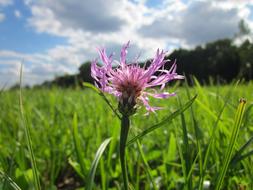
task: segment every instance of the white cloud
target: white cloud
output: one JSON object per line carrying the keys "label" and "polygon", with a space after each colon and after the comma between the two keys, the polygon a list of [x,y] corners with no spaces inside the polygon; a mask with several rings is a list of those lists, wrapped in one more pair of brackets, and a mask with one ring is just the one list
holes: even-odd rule
{"label": "white cloud", "polygon": [[24,66],[23,77],[24,75],[24,84],[30,84],[30,85],[34,84],[41,83],[46,80],[53,79],[57,75],[65,73],[74,72],[74,67],[71,72],[69,65],[61,63],[60,60],[57,60],[57,57],[51,57],[48,53],[42,54],[28,54],[20,53],[12,51],[5,51],[1,50],[0,53],[0,88],[5,85],[10,86],[18,82],[19,81],[20,69],[21,64],[25,65]]}
{"label": "white cloud", "polygon": [[144,37],[155,38],[161,38],[165,40],[177,40],[182,44],[187,46],[192,45],[201,44],[210,41],[228,37],[233,37],[238,31],[238,24],[241,19],[245,19],[246,21],[251,22],[247,18],[249,15],[249,9],[245,6],[239,7],[230,3],[228,7],[224,2],[220,3],[212,1],[192,1],[187,4],[187,6],[182,6],[181,10],[176,12],[172,12],[168,10],[162,14],[154,16],[152,21],[148,24],[141,27],[139,31]]}
{"label": "white cloud", "polygon": [[[25,4],[30,8],[32,16],[27,19],[28,25],[37,32],[66,38],[67,44],[57,46],[47,50],[43,53],[31,54],[24,54],[16,52],[6,51],[0,51],[0,69],[1,67],[1,60],[8,60],[8,68],[5,72],[12,73],[13,78],[17,77],[17,63],[24,59],[26,81],[28,84],[41,82],[46,79],[51,79],[56,75],[76,72],[79,65],[86,60],[91,60],[97,57],[96,48],[102,46],[106,47],[108,53],[115,51],[118,58],[120,47],[130,39],[132,46],[129,50],[129,58],[135,57],[141,52],[141,60],[149,58],[153,56],[157,48],[164,49],[171,51],[174,48],[180,46],[188,47],[197,44],[220,38],[233,36],[238,30],[238,23],[240,19],[244,19],[253,31],[253,23],[249,16],[252,11],[248,6],[253,1],[242,1],[228,0],[220,1],[216,0],[210,1],[199,1],[163,0],[159,6],[152,7],[152,6],[147,7],[147,0],[138,0],[134,1],[124,0],[93,0],[81,1],[75,0],[71,1],[67,0],[25,0]],[[0,2],[12,2],[5,0],[0,0]],[[17,17],[18,13],[14,13]],[[7,69],[7,65],[3,66]]]}
{"label": "white cloud", "polygon": [[21,18],[22,16],[21,12],[18,10],[14,10],[14,14],[16,18]]}
{"label": "white cloud", "polygon": [[166,43],[156,39],[148,39],[144,38],[137,33],[135,30],[148,21],[145,15],[154,11],[147,8],[142,1],[135,3],[126,0],[114,1],[91,0],[80,3],[71,2],[69,1],[63,1],[39,1],[33,1],[28,3],[31,8],[33,16],[29,20],[29,24],[36,29],[37,32],[45,32],[54,35],[67,37],[69,44],[67,48],[70,46],[77,51],[83,51],[83,57],[91,60],[90,53],[91,51],[94,56],[95,52],[95,48],[99,46],[113,46],[109,44],[115,44],[117,47],[130,40],[140,49],[144,49],[146,55],[153,51],[155,47],[166,48]]}
{"label": "white cloud", "polygon": [[0,6],[5,6],[10,5],[14,2],[11,0],[0,0]]}
{"label": "white cloud", "polygon": [[162,1],[161,6],[151,7],[146,6],[146,0],[138,1],[130,1],[124,0],[114,1],[90,0],[82,2],[75,0],[71,2],[67,0],[57,1],[44,0],[36,1],[31,1],[28,3],[31,8],[33,16],[29,20],[29,24],[39,32],[44,32],[55,35],[67,37],[69,41],[69,46],[80,47],[82,49],[86,45],[80,43],[82,42],[91,46],[115,44],[121,44],[130,39],[140,48],[148,51],[147,43],[162,48],[168,47],[170,43],[186,46],[189,46],[225,37],[232,37],[238,30],[238,23],[240,19],[244,19],[251,25],[249,18],[250,9],[247,6],[251,1],[244,1],[240,4],[235,1],[189,1],[185,3],[179,0],[166,0]]}
{"label": "white cloud", "polygon": [[49,19],[42,17],[41,12],[45,12],[49,17],[50,15],[51,20],[54,19],[61,23],[63,27],[71,28],[76,30],[80,30],[94,32],[98,33],[103,32],[109,32],[119,30],[124,23],[124,18],[120,17],[117,10],[121,8],[121,2],[116,1],[112,0],[105,1],[101,0],[92,0],[80,1],[76,0],[70,1],[66,0],[56,1],[46,0],[40,1],[35,1],[30,4],[34,18],[33,16],[31,23],[37,25],[36,21],[41,20]]}
{"label": "white cloud", "polygon": [[[41,2],[35,1],[28,3],[31,8],[33,16],[29,20],[30,26],[35,28],[36,31],[41,33],[44,32],[53,35],[65,37],[68,39],[68,45],[57,47],[48,52],[58,52],[54,55],[62,55],[62,57],[67,57],[65,61],[71,59],[66,56],[66,49],[70,55],[75,55],[77,60],[90,60],[97,56],[96,53],[96,47],[104,46],[109,47],[113,51],[117,50],[116,48],[120,47],[130,39],[139,51],[135,53],[138,54],[142,49],[143,55],[151,55],[150,53],[155,51],[155,47],[166,48],[166,43],[156,39],[152,40],[143,38],[136,33],[136,28],[140,27],[141,24],[146,22],[145,14],[149,14],[150,11],[142,2],[138,3],[133,3],[126,0],[105,2],[100,0],[94,1],[86,1],[82,4],[78,3],[73,3],[74,5],[69,5],[70,1],[39,1]],[[73,14],[72,6],[78,6],[75,11],[79,13]],[[99,24],[103,16],[106,18],[103,22],[103,24]],[[110,29],[103,26],[103,25],[111,26]],[[115,27],[115,24],[120,26]]]}

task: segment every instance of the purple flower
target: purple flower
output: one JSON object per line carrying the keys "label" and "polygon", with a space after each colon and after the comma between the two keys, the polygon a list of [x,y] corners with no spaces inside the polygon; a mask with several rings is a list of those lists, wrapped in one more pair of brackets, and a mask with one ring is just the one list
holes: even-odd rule
{"label": "purple flower", "polygon": [[[184,77],[176,73],[176,65],[175,61],[169,70],[164,69],[164,65],[169,61],[164,60],[166,52],[157,50],[156,54],[151,64],[148,68],[141,68],[137,63],[133,63],[127,64],[126,61],[127,48],[129,47],[129,42],[123,46],[121,52],[119,65],[114,69],[112,65],[113,60],[111,55],[108,57],[104,49],[99,49],[99,55],[104,65],[98,67],[97,60],[93,60],[91,67],[91,76],[96,80],[95,85],[105,92],[112,94],[118,98],[119,102],[119,111],[123,114],[132,115],[136,110],[136,103],[142,104],[145,106],[148,112],[154,112],[162,108],[158,107],[150,107],[148,99],[149,96],[162,99],[170,97],[176,95],[173,93],[163,92],[159,93],[154,89],[151,87],[159,86],[162,91],[166,83],[172,80],[179,79],[183,79]],[[153,89],[147,91],[148,87]]]}

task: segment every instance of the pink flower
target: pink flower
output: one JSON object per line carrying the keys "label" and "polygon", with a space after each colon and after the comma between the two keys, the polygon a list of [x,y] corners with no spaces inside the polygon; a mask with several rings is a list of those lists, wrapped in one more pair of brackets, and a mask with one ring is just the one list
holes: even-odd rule
{"label": "pink flower", "polygon": [[162,99],[170,97],[176,95],[173,93],[163,92],[159,93],[153,88],[151,92],[145,91],[148,89],[156,86],[160,86],[160,89],[163,90],[166,83],[172,80],[179,79],[183,79],[184,77],[176,73],[176,65],[175,61],[169,70],[165,70],[164,65],[168,62],[164,60],[166,52],[157,50],[156,54],[151,64],[148,68],[141,68],[137,63],[133,63],[127,64],[126,61],[127,48],[129,47],[129,42],[123,46],[121,52],[119,66],[113,70],[112,64],[113,60],[112,55],[108,57],[104,49],[99,49],[99,55],[104,65],[98,67],[97,60],[93,60],[91,67],[91,76],[96,80],[95,85],[103,91],[118,97],[119,103],[119,111],[123,114],[132,115],[136,110],[136,104],[141,103],[145,106],[148,112],[154,112],[162,108],[158,107],[150,107],[148,99],[149,96]]}

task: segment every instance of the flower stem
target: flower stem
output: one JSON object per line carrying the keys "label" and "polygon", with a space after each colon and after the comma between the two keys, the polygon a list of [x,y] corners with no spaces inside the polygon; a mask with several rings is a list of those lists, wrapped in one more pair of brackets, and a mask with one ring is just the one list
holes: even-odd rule
{"label": "flower stem", "polygon": [[125,155],[125,150],[127,138],[129,130],[130,124],[129,120],[129,116],[123,115],[121,119],[121,126],[120,143],[120,159],[122,171],[123,178],[124,184],[124,189],[127,190],[128,190],[128,180],[127,169]]}

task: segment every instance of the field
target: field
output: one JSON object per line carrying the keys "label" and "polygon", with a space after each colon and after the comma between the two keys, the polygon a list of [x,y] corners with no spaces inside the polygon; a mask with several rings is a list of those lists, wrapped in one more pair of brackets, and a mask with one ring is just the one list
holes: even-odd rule
{"label": "field", "polygon": [[[164,107],[164,109],[144,117],[145,111],[142,107],[131,119],[131,128],[128,138],[129,140],[149,127],[165,119],[169,122],[164,122],[155,130],[131,144],[127,148],[127,159],[130,187],[136,190],[163,189],[238,189],[242,190],[253,189],[253,172],[252,168],[253,158],[253,116],[252,104],[253,100],[253,83],[233,85],[203,87],[197,83],[193,87],[177,86],[167,88],[170,92],[176,91],[178,96],[163,100],[152,100],[152,105]],[[25,190],[37,188],[33,173],[37,171],[41,189],[49,190],[60,189],[81,189],[91,182],[90,171],[95,171],[93,189],[122,189],[123,183],[119,158],[119,144],[120,122],[103,98],[91,89],[42,89],[22,90],[22,105],[20,106],[20,90],[0,92],[0,189],[21,189]],[[109,137],[113,137],[105,149],[96,169],[90,169],[94,159],[99,157],[96,153],[101,144]],[[198,95],[191,107],[171,120],[167,118],[196,95]],[[247,100],[242,122],[238,120],[243,111],[237,108],[242,97]],[[113,106],[117,108],[117,102],[113,97],[106,95]],[[32,142],[33,155],[29,147],[29,142]],[[34,155],[36,166],[31,163]],[[221,187],[216,186],[222,178]]]}

